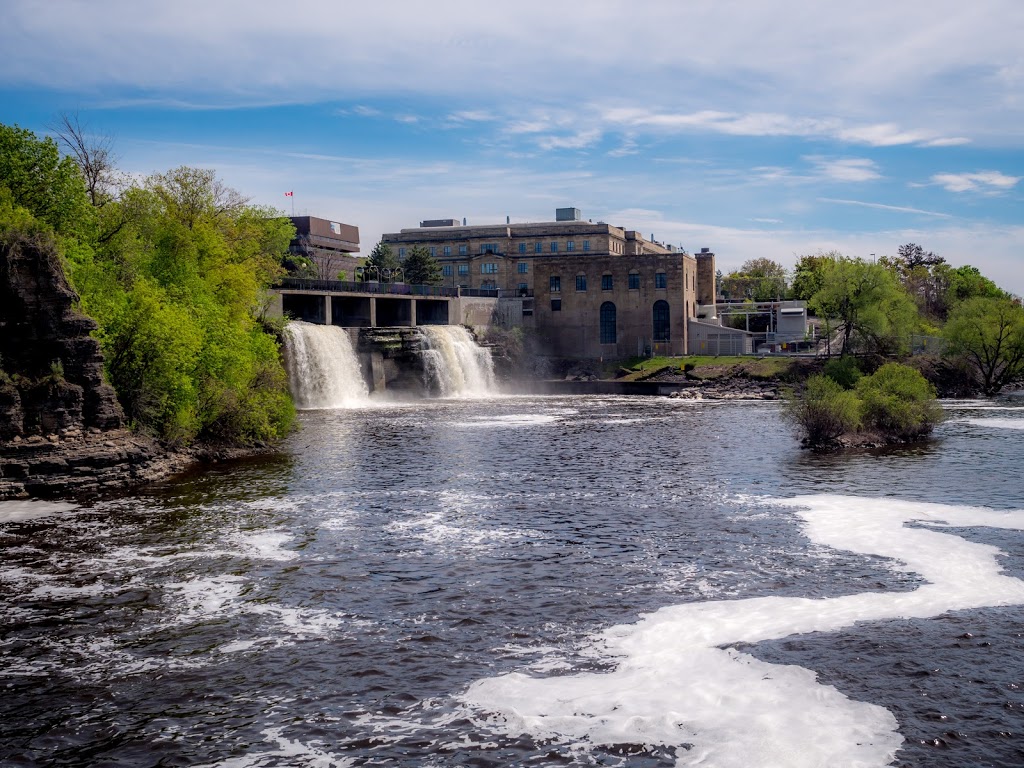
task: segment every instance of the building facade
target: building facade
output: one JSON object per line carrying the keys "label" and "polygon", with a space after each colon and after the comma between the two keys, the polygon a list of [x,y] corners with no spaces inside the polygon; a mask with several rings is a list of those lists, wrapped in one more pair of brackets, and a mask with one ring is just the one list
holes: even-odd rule
{"label": "building facade", "polygon": [[289,218],[295,228],[296,235],[289,245],[289,252],[310,259],[316,268],[318,278],[331,280],[344,279],[355,280],[356,268],[361,267],[363,260],[354,255],[360,248],[358,227],[343,223],[310,216],[294,216]]}
{"label": "building facade", "polygon": [[[678,355],[686,353],[687,320],[696,314],[698,290],[698,259],[676,248],[643,237],[638,232],[600,222],[583,221],[577,208],[557,209],[555,222],[470,226],[453,219],[425,221],[419,226],[381,237],[402,260],[415,246],[425,247],[442,266],[444,286],[498,291],[501,297],[522,300],[521,326],[533,327],[548,353],[556,356],[617,359],[645,353]],[[714,254],[703,249],[700,275],[711,274],[713,296]]]}

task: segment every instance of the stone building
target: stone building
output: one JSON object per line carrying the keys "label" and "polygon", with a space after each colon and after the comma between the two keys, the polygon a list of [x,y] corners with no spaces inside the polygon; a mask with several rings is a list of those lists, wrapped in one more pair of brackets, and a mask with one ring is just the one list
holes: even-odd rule
{"label": "stone building", "polygon": [[317,278],[330,280],[343,279],[355,280],[356,269],[362,266],[363,258],[352,255],[360,250],[358,227],[343,223],[310,216],[291,216],[290,220],[296,230],[296,235],[289,245],[289,252],[310,259],[317,269]]}
{"label": "stone building", "polygon": [[516,224],[468,226],[453,219],[423,221],[419,226],[382,236],[402,260],[413,247],[423,246],[441,263],[444,286],[496,291],[503,300],[520,303],[520,313],[502,312],[503,321],[533,328],[549,354],[568,357],[616,359],[644,353],[681,355],[687,350],[688,318],[695,317],[700,280],[710,275],[711,285],[703,287],[703,295],[714,295],[714,254],[704,248],[698,258],[625,228],[582,220],[578,208],[557,209],[555,221]]}

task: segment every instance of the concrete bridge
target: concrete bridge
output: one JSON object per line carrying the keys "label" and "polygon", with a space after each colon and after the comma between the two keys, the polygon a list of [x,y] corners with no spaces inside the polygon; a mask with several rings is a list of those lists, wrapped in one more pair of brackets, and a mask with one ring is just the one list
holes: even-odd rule
{"label": "concrete bridge", "polygon": [[401,327],[459,324],[485,326],[491,324],[498,302],[498,291],[418,285],[399,283],[359,282],[285,278],[270,291],[272,302],[267,314],[279,317],[285,316],[312,323],[354,328]]}

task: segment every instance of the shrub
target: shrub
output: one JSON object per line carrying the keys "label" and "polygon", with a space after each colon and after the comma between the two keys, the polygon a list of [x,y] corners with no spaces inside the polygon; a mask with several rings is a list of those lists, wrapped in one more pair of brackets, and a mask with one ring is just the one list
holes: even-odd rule
{"label": "shrub", "polygon": [[853,389],[863,374],[856,358],[850,355],[845,355],[827,360],[822,373],[832,379],[846,389]]}
{"label": "shrub", "polygon": [[832,443],[844,434],[856,431],[860,425],[860,402],[852,391],[844,390],[842,386],[828,376],[820,375],[809,376],[803,395],[788,400],[785,412],[787,418],[796,425],[803,434],[807,446],[816,447]]}
{"label": "shrub", "polygon": [[936,400],[935,388],[915,369],[896,363],[887,363],[874,373],[857,381],[856,391],[861,401],[861,417],[866,428],[879,433],[890,439],[906,441],[920,439],[931,433],[934,427],[942,418],[942,411]]}

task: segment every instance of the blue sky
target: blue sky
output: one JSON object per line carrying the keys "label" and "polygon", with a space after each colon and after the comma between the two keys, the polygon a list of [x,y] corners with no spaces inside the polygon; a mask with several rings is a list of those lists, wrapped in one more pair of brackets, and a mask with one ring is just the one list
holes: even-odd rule
{"label": "blue sky", "polygon": [[382,233],[416,225],[421,219],[463,217],[473,224],[552,220],[555,207],[580,207],[585,217],[617,224],[692,250],[711,247],[725,272],[762,255],[791,267],[798,255],[835,249],[856,256],[895,254],[899,245],[913,241],[957,264],[972,263],[1007,289],[1024,295],[1024,3],[1019,0],[863,0],[856,4],[827,0],[632,0],[374,2],[181,0],[173,4],[115,0],[5,0],[0,36],[0,121],[45,133],[60,111],[76,111],[91,131],[113,135],[121,169],[139,176],[185,164],[210,168],[254,201],[291,212],[291,189],[296,211],[359,225],[365,254]]}

